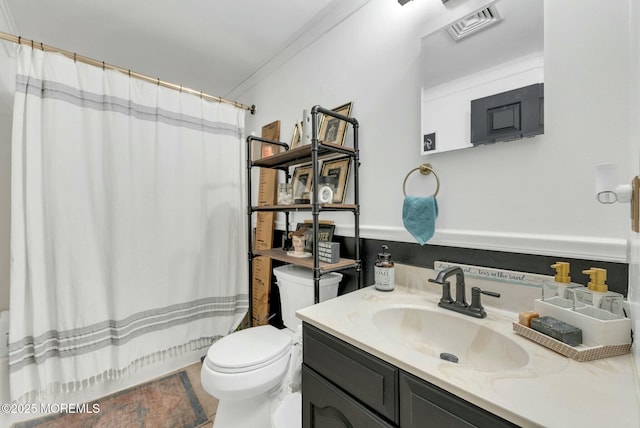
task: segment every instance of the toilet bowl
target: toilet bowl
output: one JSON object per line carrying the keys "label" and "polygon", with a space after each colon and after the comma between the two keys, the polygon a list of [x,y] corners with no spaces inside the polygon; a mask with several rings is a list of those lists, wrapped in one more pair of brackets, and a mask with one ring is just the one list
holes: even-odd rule
{"label": "toilet bowl", "polygon": [[297,392],[293,393],[289,393],[285,395],[282,401],[272,414],[271,419],[271,426],[275,428],[299,428],[301,425],[302,414],[301,416],[302,401],[301,392]]}
{"label": "toilet bowl", "polygon": [[291,344],[291,336],[269,325],[245,329],[222,338],[209,348],[201,370],[201,380],[204,390],[219,399],[215,420],[215,428],[224,427],[250,428],[269,427],[273,399],[289,365]]}
{"label": "toilet bowl", "polygon": [[[301,323],[295,316],[295,311],[313,304],[313,275],[310,269],[289,265],[274,269],[281,296],[283,319],[287,328],[281,330],[269,325],[249,328],[235,332],[217,341],[209,348],[201,370],[201,380],[204,390],[219,400],[213,428],[282,428],[282,423],[276,422],[287,420],[287,428],[301,426],[301,407],[298,391],[293,391],[291,385],[299,384],[299,380],[290,378],[299,374],[301,362],[301,333],[299,327]],[[336,297],[339,283],[342,277],[340,273],[328,273],[320,281],[320,301]]]}

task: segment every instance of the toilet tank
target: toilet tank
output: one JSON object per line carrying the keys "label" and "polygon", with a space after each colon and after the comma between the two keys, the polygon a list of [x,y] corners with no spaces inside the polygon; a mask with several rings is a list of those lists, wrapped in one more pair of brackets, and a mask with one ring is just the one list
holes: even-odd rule
{"label": "toilet tank", "polygon": [[[301,324],[301,320],[295,316],[295,311],[314,304],[314,289],[313,272],[311,269],[294,265],[285,265],[273,269],[279,289],[282,309],[282,316],[285,326],[293,331]],[[342,274],[334,272],[322,275],[320,281],[320,302],[336,297],[339,284],[342,278]]]}

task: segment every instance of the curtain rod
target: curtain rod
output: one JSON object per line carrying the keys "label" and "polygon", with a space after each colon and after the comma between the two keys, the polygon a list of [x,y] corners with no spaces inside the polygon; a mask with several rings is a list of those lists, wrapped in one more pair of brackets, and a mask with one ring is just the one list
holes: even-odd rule
{"label": "curtain rod", "polygon": [[47,45],[7,33],[0,32],[0,39],[19,44],[29,45],[33,48],[37,48],[43,51],[60,53],[75,61],[79,61],[94,66],[118,71],[133,77],[163,86],[171,89],[196,95],[202,98],[214,101],[231,104],[239,108],[247,110],[254,114],[256,109],[255,105],[250,106],[234,101],[211,95],[175,84],[163,81],[158,78],[155,78],[110,64],[84,56]]}

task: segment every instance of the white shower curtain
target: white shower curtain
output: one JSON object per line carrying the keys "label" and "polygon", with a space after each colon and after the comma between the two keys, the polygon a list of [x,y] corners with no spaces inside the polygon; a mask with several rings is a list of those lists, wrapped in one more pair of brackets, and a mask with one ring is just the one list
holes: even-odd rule
{"label": "white shower curtain", "polygon": [[75,62],[62,55],[19,46],[17,86],[14,107],[12,157],[12,208],[10,318],[10,387],[12,400],[41,400],[51,392],[76,390],[103,379],[120,377],[142,365],[205,347],[237,327],[248,307],[247,253],[244,221],[244,110],[138,80],[121,73]]}

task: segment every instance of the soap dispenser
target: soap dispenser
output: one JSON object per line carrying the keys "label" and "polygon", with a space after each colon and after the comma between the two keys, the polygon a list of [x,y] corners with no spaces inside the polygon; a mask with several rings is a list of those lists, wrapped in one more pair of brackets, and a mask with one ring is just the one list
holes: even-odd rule
{"label": "soap dispenser", "polygon": [[615,292],[609,291],[606,283],[607,273],[606,269],[592,267],[592,269],[584,270],[583,273],[589,275],[589,280],[586,288],[580,289],[572,290],[573,298],[576,311],[600,319],[606,320],[623,318],[623,295]]}
{"label": "soap dispenser", "polygon": [[542,290],[542,300],[548,303],[565,308],[572,308],[574,304],[572,297],[568,292],[569,289],[580,288],[584,288],[582,285],[571,282],[570,274],[570,264],[567,262],[557,262],[550,267],[556,270],[556,273],[553,280],[544,280]]}
{"label": "soap dispenser", "polygon": [[382,245],[382,252],[378,254],[378,258],[374,268],[375,274],[375,289],[383,291],[391,291],[395,288],[394,269],[394,264],[391,260],[391,256],[388,252],[388,245]]}

